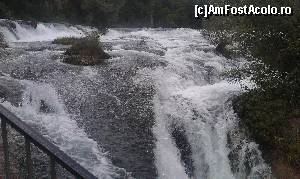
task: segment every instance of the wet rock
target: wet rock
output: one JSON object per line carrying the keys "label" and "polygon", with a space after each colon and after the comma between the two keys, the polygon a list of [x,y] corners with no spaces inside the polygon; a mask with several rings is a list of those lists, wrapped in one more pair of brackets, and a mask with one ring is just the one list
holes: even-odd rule
{"label": "wet rock", "polygon": [[180,150],[181,155],[181,159],[184,164],[185,168],[187,174],[191,177],[193,176],[194,169],[192,155],[192,151],[190,143],[188,141],[187,137],[185,133],[185,129],[183,127],[179,127],[178,126],[174,127],[172,132],[172,136],[174,139],[178,149]]}
{"label": "wet rock", "polygon": [[231,58],[231,53],[229,49],[228,48],[229,43],[228,42],[224,40],[225,41],[221,41],[217,46],[215,50],[216,52],[216,53],[220,54],[227,58]]}
{"label": "wet rock", "polygon": [[4,19],[3,19],[1,20],[0,21],[0,26],[5,27],[8,29],[16,29],[16,24],[12,21]]}

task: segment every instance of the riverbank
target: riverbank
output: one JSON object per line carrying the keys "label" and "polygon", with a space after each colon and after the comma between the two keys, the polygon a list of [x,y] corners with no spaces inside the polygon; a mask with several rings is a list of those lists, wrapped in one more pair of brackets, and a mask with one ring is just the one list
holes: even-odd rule
{"label": "riverbank", "polygon": [[[244,92],[233,98],[233,108],[239,119],[239,125],[241,129],[244,129],[246,136],[259,144],[259,149],[263,152],[263,157],[272,169],[273,176],[280,179],[296,179],[300,178],[300,122],[300,108],[297,103],[292,101],[297,101],[297,95],[291,96],[293,90],[296,94],[297,85],[288,87],[279,83],[276,76],[269,77],[262,68],[266,68],[263,63],[257,64],[258,59],[249,58],[249,51],[247,55],[242,51],[238,41],[234,41],[226,31],[221,35],[212,31],[209,32],[205,32],[206,38],[210,39],[217,47],[216,51],[220,54],[234,62],[241,58],[244,59],[245,66],[237,66],[222,75],[233,83],[237,83],[242,79],[248,79],[254,85],[253,87],[243,86]],[[258,78],[258,70],[263,70]],[[287,94],[286,89],[292,90]]]}
{"label": "riverbank", "polygon": [[235,112],[237,113],[240,119],[240,126],[246,129],[248,136],[259,144],[265,160],[269,163],[272,168],[272,171],[275,177],[279,179],[296,179],[300,178],[300,167],[299,163],[300,155],[300,118],[295,118],[290,114],[297,113],[297,108],[288,105],[288,103],[277,98],[270,99],[262,92],[256,89],[245,93],[239,96],[235,99],[233,104]]}
{"label": "riverbank", "polygon": [[[234,109],[240,119],[240,126],[245,129],[248,137],[259,144],[265,160],[269,163],[272,168],[273,174],[278,178],[299,178],[300,164],[300,127],[299,123],[300,119],[300,53],[300,35],[300,12],[299,3],[295,1],[286,1],[279,4],[276,0],[272,0],[267,2],[256,0],[252,2],[246,1],[233,3],[232,6],[241,6],[254,4],[258,6],[272,5],[277,6],[292,7],[295,13],[291,16],[268,16],[254,17],[240,16],[234,17],[230,16],[210,18],[205,25],[209,32],[217,37],[216,44],[224,42],[229,43],[231,47],[235,47],[238,51],[241,57],[246,61],[245,66],[232,69],[227,75],[234,83],[243,79],[249,80],[254,85],[250,88],[244,85],[244,93],[238,96],[234,101]],[[213,3],[222,6],[230,1],[213,0]],[[225,54],[226,58],[233,58]]]}

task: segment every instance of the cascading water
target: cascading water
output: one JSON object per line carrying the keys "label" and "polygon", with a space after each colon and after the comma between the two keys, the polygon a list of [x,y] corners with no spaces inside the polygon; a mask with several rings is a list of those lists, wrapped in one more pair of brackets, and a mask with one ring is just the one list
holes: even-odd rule
{"label": "cascading water", "polygon": [[[230,99],[241,92],[240,86],[221,79],[221,74],[234,66],[233,62],[217,55],[213,52],[215,47],[205,40],[200,31],[188,29],[111,29],[102,39],[104,46],[112,57],[105,65],[90,67],[84,67],[68,65],[61,62],[61,55],[63,50],[59,47],[37,51],[27,47],[35,45],[34,41],[48,41],[60,36],[80,36],[90,29],[83,27],[68,27],[64,25],[38,24],[36,28],[29,27],[16,24],[16,28],[0,27],[1,31],[9,41],[15,44],[22,42],[17,48],[9,48],[5,58],[0,56],[0,85],[5,78],[5,83],[18,83],[23,94],[20,104],[14,99],[9,99],[10,95],[6,95],[4,105],[21,117],[24,121],[33,126],[69,155],[100,178],[120,178],[124,172],[123,168],[135,178],[188,179],[194,179],[210,178],[215,179],[272,178],[269,167],[264,163],[256,144],[247,140],[239,130],[238,125],[238,120],[232,109]],[[45,46],[50,44],[40,42]]]}
{"label": "cascading water", "polygon": [[[114,36],[112,40],[133,38],[143,40],[151,48],[165,49],[165,54],[160,59],[165,61],[166,67],[159,67],[155,69],[143,68],[138,71],[137,80],[137,84],[150,85],[154,85],[156,90],[153,101],[155,116],[155,124],[152,128],[156,138],[156,147],[155,151],[156,163],[159,178],[181,179],[188,178],[211,178],[215,179],[246,178],[270,178],[271,174],[270,170],[261,157],[256,145],[243,139],[239,139],[243,150],[238,152],[240,164],[235,169],[228,156],[233,148],[229,147],[228,140],[231,131],[236,130],[238,121],[233,111],[229,100],[232,96],[241,92],[241,87],[237,84],[231,84],[225,81],[220,78],[221,73],[231,68],[232,62],[216,55],[213,51],[214,47],[208,43],[198,31],[186,29],[168,30],[154,30],[150,29],[129,33],[119,33],[113,30],[107,36]],[[180,135],[186,136],[189,146],[184,146],[181,141],[174,139]],[[122,47],[116,46],[116,51],[123,51]],[[182,156],[186,151],[190,152],[189,156]],[[246,168],[246,164],[250,166],[249,172]],[[184,160],[184,157],[190,157],[190,160]],[[186,147],[183,150],[179,147]],[[145,48],[145,52],[150,51]],[[175,129],[177,131],[174,136]]]}
{"label": "cascading water", "polygon": [[82,37],[87,32],[94,30],[96,29],[94,29],[81,26],[69,26],[62,24],[60,24],[37,23],[35,28],[29,24],[23,24],[15,21],[1,20],[0,18],[0,24],[7,24],[6,26],[2,26],[1,31],[9,42],[23,42],[44,41],[51,41],[57,38],[64,37]]}
{"label": "cascading water", "polygon": [[107,176],[113,176],[113,168],[110,163],[110,161],[106,159],[103,151],[94,140],[90,139],[84,131],[77,126],[76,121],[72,120],[69,115],[65,112],[65,108],[58,97],[55,90],[50,86],[46,84],[36,84],[30,81],[20,81],[21,85],[26,88],[22,98],[22,106],[16,107],[5,101],[3,105],[25,120],[25,122],[39,129],[41,133],[65,152],[100,178],[113,178]]}

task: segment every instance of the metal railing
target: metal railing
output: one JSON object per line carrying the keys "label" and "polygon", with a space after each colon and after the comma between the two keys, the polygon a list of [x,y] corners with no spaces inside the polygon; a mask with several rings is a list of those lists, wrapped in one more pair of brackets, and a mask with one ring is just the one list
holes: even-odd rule
{"label": "metal railing", "polygon": [[11,177],[10,173],[9,150],[8,140],[7,133],[7,123],[25,138],[25,149],[26,157],[25,161],[26,165],[26,174],[28,179],[33,179],[33,169],[31,153],[31,144],[33,144],[49,156],[50,165],[49,169],[49,173],[52,179],[57,179],[56,168],[56,164],[58,164],[71,173],[77,179],[98,179],[89,172],[68,156],[57,147],[26,124],[22,121],[15,115],[0,105],[0,109],[1,127],[3,144],[4,162],[4,171],[5,179],[10,179]]}

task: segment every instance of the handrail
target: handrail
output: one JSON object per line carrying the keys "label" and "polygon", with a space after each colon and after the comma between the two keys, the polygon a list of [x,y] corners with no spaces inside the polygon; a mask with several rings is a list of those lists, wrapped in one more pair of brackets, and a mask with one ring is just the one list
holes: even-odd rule
{"label": "handrail", "polygon": [[0,112],[2,135],[3,140],[4,156],[4,172],[6,176],[6,179],[9,179],[9,157],[8,153],[7,130],[6,125],[7,123],[22,135],[25,137],[26,165],[27,163],[27,174],[28,178],[32,179],[32,165],[30,147],[30,143],[32,143],[37,147],[47,154],[50,158],[50,171],[51,179],[56,179],[56,175],[55,164],[58,163],[77,178],[84,179],[98,179],[75,161],[53,144],[21,120],[15,115],[1,105],[0,106]]}

